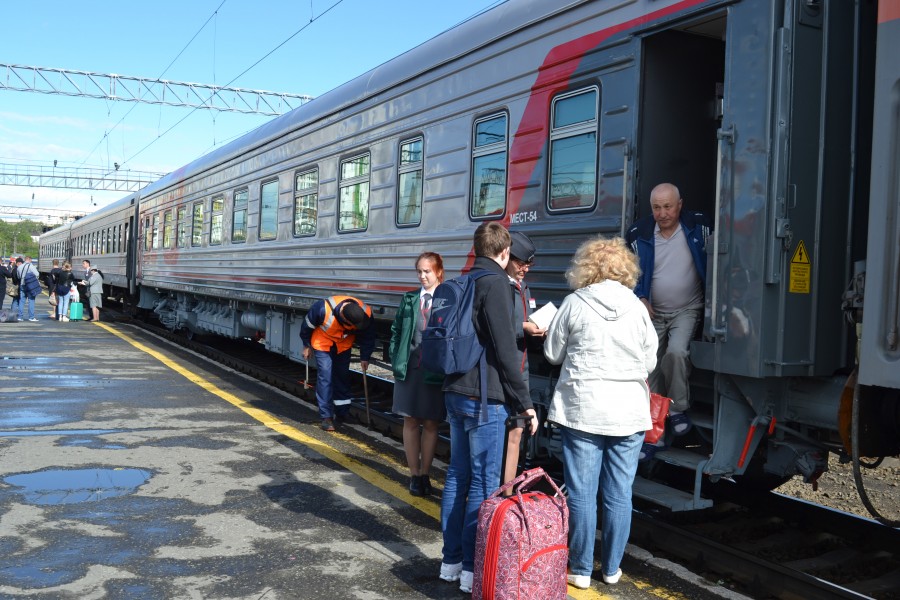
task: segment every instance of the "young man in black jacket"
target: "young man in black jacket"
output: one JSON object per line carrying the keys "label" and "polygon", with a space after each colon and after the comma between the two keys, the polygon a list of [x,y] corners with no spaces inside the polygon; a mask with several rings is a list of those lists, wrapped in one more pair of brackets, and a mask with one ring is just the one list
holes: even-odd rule
{"label": "young man in black jacket", "polygon": [[480,277],[475,284],[474,315],[475,328],[486,355],[487,381],[487,412],[483,415],[480,384],[480,363],[466,373],[446,376],[444,385],[445,401],[451,433],[451,461],[447,474],[442,500],[441,516],[444,545],[440,577],[447,581],[460,581],[460,590],[468,594],[472,587],[478,510],[483,500],[496,489],[500,480],[502,446],[506,439],[505,421],[509,414],[526,414],[531,417],[530,428],[533,435],[537,429],[537,420],[521,370],[508,277],[504,270],[510,259],[511,235],[501,224],[491,221],[479,226],[474,235],[475,260],[472,269],[484,269],[495,275]]}

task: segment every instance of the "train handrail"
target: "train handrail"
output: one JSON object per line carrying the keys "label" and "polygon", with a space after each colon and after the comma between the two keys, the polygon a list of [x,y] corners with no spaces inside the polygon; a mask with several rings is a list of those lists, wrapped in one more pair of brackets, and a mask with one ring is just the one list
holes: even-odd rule
{"label": "train handrail", "polygon": [[727,130],[720,128],[717,132],[718,147],[717,154],[716,191],[714,210],[713,256],[711,307],[711,318],[709,332],[711,336],[724,338],[727,332],[727,323],[719,324],[718,297],[719,287],[718,283],[719,277],[719,250],[720,218],[722,194],[722,187],[723,145],[726,141],[730,144],[734,144],[736,133],[734,124],[731,124]]}
{"label": "train handrail", "polygon": [[620,236],[624,239],[626,228],[626,220],[628,205],[628,177],[629,159],[631,154],[630,145],[626,142],[623,147],[623,180],[622,203],[621,221],[620,230]]}

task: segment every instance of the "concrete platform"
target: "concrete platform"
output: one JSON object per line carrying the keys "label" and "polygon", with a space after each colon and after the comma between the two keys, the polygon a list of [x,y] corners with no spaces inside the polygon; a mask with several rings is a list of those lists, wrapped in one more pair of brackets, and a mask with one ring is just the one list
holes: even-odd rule
{"label": "concrete platform", "polygon": [[[313,407],[123,323],[51,322],[46,297],[40,297],[37,322],[0,324],[0,597],[91,598],[344,598],[387,599],[463,597],[456,585],[437,580],[441,546],[438,500],[411,497],[406,490],[406,469],[382,438],[368,440],[364,426],[330,434],[320,431]],[[593,590],[568,589],[572,598],[660,598],[660,589],[630,572],[626,564],[626,575],[616,587],[594,582]],[[667,598],[699,597],[694,586],[685,595],[668,589]],[[640,559],[645,567],[653,557]]]}

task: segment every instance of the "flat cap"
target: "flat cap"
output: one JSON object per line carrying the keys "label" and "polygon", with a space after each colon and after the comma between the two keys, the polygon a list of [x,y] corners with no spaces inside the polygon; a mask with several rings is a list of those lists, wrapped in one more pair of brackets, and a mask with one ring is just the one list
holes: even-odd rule
{"label": "flat cap", "polygon": [[512,241],[510,252],[511,257],[523,262],[529,263],[533,262],[536,250],[535,246],[528,236],[523,233],[517,232],[510,232],[510,236]]}

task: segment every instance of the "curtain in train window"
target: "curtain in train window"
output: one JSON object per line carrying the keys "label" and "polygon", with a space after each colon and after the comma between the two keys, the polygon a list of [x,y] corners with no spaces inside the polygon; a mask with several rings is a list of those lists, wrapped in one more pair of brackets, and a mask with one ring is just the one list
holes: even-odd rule
{"label": "curtain in train window", "polygon": [[167,249],[172,248],[173,238],[173,216],[172,211],[166,211],[164,215],[163,242],[163,247]]}
{"label": "curtain in train window", "polygon": [[234,191],[233,202],[233,214],[231,242],[245,242],[247,237],[247,214],[249,193],[248,189]]}
{"label": "curtain in train window", "polygon": [[219,195],[212,198],[211,205],[211,216],[210,239],[209,241],[210,245],[220,245],[223,239],[224,199],[224,195]]}
{"label": "curtain in train window", "polygon": [[198,202],[193,205],[192,226],[191,246],[200,246],[202,242],[203,209],[203,202]]}
{"label": "curtain in train window", "polygon": [[186,207],[179,207],[177,210],[177,226],[176,246],[180,248],[186,247],[187,244],[186,233],[187,224],[186,219]]}
{"label": "curtain in train window", "polygon": [[299,236],[315,235],[317,226],[318,172],[318,168],[298,173],[295,178],[295,191],[293,225],[293,236]]}
{"label": "curtain in train window", "polygon": [[338,227],[340,232],[366,230],[368,223],[370,176],[370,154],[365,154],[341,161],[340,178],[339,222]]}
{"label": "curtain in train window", "polygon": [[550,179],[548,209],[552,211],[592,208],[595,204],[597,164],[598,89],[592,88],[586,90],[560,96],[553,101],[550,139]]}
{"label": "curtain in train window", "polygon": [[150,225],[150,217],[148,216],[144,221],[144,228],[143,232],[144,236],[144,250],[149,251],[152,246],[152,235]]}
{"label": "curtain in train window", "polygon": [[470,215],[474,218],[502,216],[505,211],[506,199],[507,165],[507,115],[495,115],[475,122],[474,131],[473,160]]}
{"label": "curtain in train window", "polygon": [[272,180],[262,184],[260,199],[260,221],[258,235],[258,240],[271,240],[276,238],[277,234],[277,216],[278,194],[278,180]]}
{"label": "curtain in train window", "polygon": [[421,224],[423,196],[423,138],[419,137],[415,139],[401,142],[398,173],[397,225],[416,225]]}

